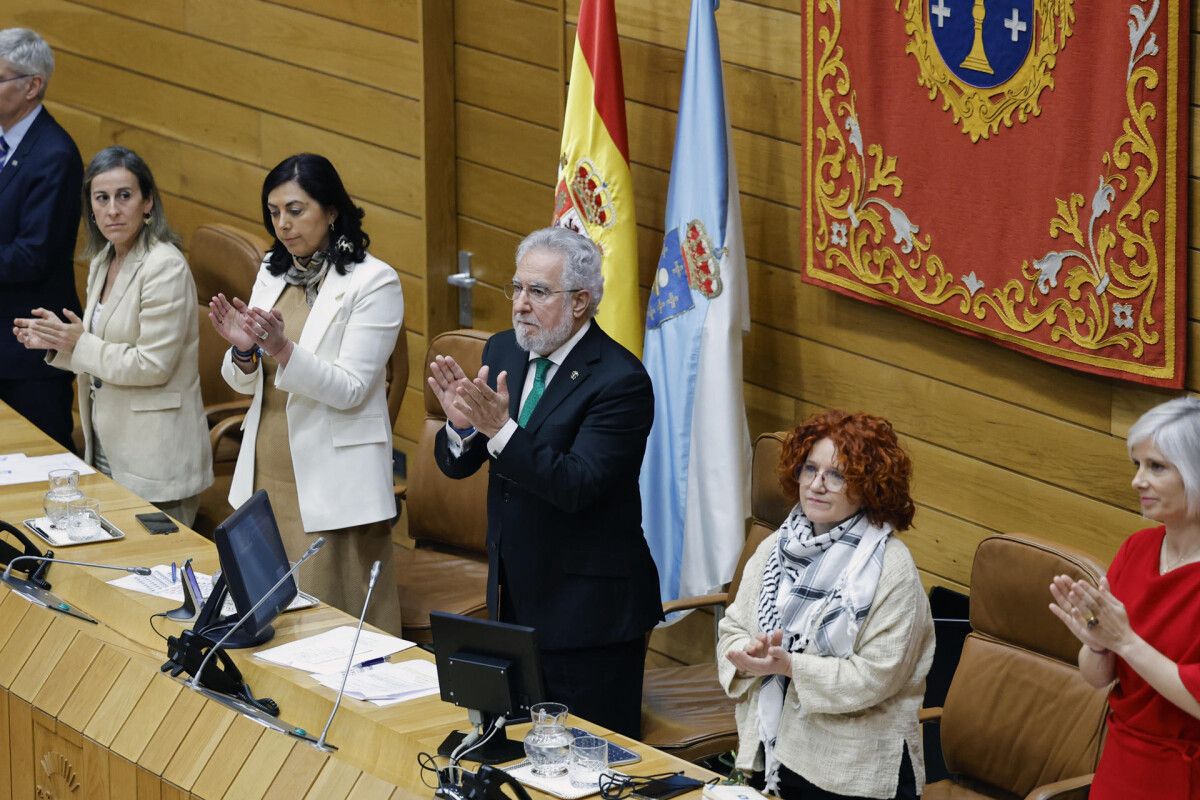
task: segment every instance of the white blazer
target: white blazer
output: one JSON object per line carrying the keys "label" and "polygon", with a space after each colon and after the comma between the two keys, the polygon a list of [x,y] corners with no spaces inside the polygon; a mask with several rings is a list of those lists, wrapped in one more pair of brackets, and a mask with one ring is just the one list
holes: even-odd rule
{"label": "white blazer", "polygon": [[[146,249],[140,243],[128,254],[98,318],[88,326],[106,280],[111,252],[110,244],[90,262],[84,323],[96,333],[84,332],[69,355],[60,351],[47,355],[50,364],[79,374],[78,399],[86,446],[85,458],[90,464],[97,434],[116,481],[150,501],[171,501],[194,496],[213,483],[211,452],[201,396],[198,369],[197,291],[183,253],[169,243],[159,242]],[[99,380],[93,404],[89,375]]]}
{"label": "white blazer", "polygon": [[[396,272],[387,264],[369,255],[345,275],[329,269],[287,365],[276,372],[275,388],[289,393],[286,405],[290,449],[304,531],[332,530],[395,517],[396,510],[392,474],[392,430],[388,413],[384,375],[402,323],[404,311],[402,289]],[[227,350],[221,373],[234,390],[255,396],[243,425],[243,437],[228,500],[236,509],[253,494],[254,460],[263,389],[262,367],[248,374],[241,372]],[[247,304],[261,309],[271,309],[286,286],[282,276],[272,276],[263,264]]]}

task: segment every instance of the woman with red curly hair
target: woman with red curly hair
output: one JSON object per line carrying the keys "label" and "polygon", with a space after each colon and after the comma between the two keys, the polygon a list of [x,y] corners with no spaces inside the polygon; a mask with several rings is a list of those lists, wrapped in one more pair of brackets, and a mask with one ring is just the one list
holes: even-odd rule
{"label": "woman with red curly hair", "polygon": [[917,716],[934,650],[933,621],[912,555],[893,534],[909,528],[915,511],[909,492],[911,465],[888,421],[868,414],[826,411],[801,423],[788,437],[780,459],[779,478],[785,493],[797,503],[780,529],[765,539],[747,563],[737,595],[721,622],[717,653],[719,677],[728,695],[737,701],[738,768],[763,772],[765,787],[786,800],[838,798],[916,798],[925,780]]}

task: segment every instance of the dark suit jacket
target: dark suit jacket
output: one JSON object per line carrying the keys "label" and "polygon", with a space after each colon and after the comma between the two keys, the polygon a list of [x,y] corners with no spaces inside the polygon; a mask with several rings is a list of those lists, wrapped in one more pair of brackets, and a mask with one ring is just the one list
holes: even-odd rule
{"label": "dark suit jacket", "polygon": [[[516,613],[515,622],[537,628],[539,647],[547,650],[595,646],[637,639],[662,618],[657,572],[642,531],[639,472],[653,418],[653,395],[650,379],[640,362],[593,323],[558,369],[525,428],[516,430],[497,459],[491,459],[483,434],[474,435],[458,459],[450,454],[444,428],[436,439],[436,457],[441,470],[451,478],[467,477],[491,460],[488,502],[489,598],[493,614],[500,565],[504,575],[504,591]],[[511,417],[516,420],[529,354],[518,346],[511,329],[491,337],[482,353],[493,386],[498,372],[507,370]]]}
{"label": "dark suit jacket", "polygon": [[12,335],[12,319],[28,316],[34,307],[46,307],[61,316],[64,306],[79,314],[81,310],[74,283],[73,258],[80,218],[83,168],[79,151],[71,138],[44,106],[0,173],[0,379],[62,378],[65,374],[44,363],[45,351],[25,349]]}

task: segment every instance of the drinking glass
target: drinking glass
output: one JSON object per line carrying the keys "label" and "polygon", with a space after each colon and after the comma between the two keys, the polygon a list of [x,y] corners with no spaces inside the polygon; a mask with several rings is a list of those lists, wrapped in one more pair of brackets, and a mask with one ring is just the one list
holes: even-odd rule
{"label": "drinking glass", "polygon": [[99,499],[82,497],[71,502],[66,528],[68,539],[74,542],[83,542],[92,541],[100,537],[103,532],[101,520]]}
{"label": "drinking glass", "polygon": [[576,737],[570,745],[568,770],[570,785],[575,788],[597,788],[601,775],[608,769],[608,743],[604,738],[588,735]]}

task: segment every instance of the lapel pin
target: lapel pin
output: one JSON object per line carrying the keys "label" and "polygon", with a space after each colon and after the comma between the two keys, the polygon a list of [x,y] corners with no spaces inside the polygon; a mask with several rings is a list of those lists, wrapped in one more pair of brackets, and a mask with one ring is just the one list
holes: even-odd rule
{"label": "lapel pin", "polygon": [[573,381],[577,379],[579,375],[579,371],[573,370],[570,375],[570,379]]}

